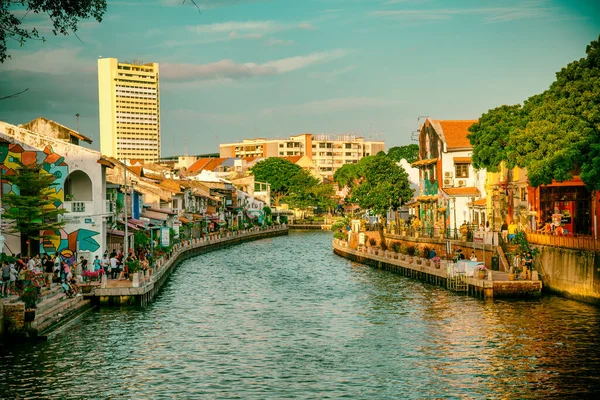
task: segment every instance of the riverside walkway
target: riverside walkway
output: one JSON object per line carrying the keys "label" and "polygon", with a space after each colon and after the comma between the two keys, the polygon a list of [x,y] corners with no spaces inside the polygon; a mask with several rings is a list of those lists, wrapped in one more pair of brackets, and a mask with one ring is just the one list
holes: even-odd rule
{"label": "riverside walkway", "polygon": [[538,280],[521,280],[509,281],[506,273],[498,271],[488,271],[487,276],[483,279],[461,275],[454,275],[449,273],[449,264],[443,259],[438,267],[429,263],[425,259],[418,257],[410,257],[388,251],[375,250],[371,248],[361,248],[353,249],[344,241],[334,239],[332,244],[334,253],[350,260],[393,272],[412,278],[447,288],[454,291],[482,298],[501,298],[540,297],[542,288],[542,282]]}
{"label": "riverside walkway", "polygon": [[261,228],[255,228],[228,234],[222,237],[210,237],[203,239],[196,239],[175,245],[169,255],[160,257],[156,262],[154,267],[145,272],[134,273],[132,281],[117,281],[107,280],[105,275],[100,285],[84,295],[88,299],[94,304],[101,305],[146,305],[153,299],[169,276],[176,268],[181,261],[204,253],[244,242],[288,234],[288,227],[284,226]]}

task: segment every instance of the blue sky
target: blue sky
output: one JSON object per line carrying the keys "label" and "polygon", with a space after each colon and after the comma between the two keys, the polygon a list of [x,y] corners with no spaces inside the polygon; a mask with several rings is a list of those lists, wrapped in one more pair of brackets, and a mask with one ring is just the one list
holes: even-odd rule
{"label": "blue sky", "polygon": [[94,148],[99,149],[96,61],[99,56],[159,63],[161,70],[161,120],[163,155],[216,152],[219,144],[254,137],[282,137],[302,133],[350,133],[385,140],[388,148],[411,143],[411,132],[418,128],[417,117],[426,115],[436,119],[475,119],[492,107],[519,102],[548,88],[559,68],[585,55],[585,47],[600,34],[600,7],[595,0],[559,1],[471,0],[197,0],[201,13],[188,1],[183,6],[180,0],[109,0],[104,22],[84,21],[76,36],[52,36],[47,18],[29,14],[23,21],[28,26],[35,26],[48,37],[46,43],[34,42],[11,48],[12,59],[0,66],[0,97],[29,87],[29,91],[17,98],[0,102],[0,120],[21,124],[41,115],[75,128],[75,113],[80,113],[80,131],[94,138]]}

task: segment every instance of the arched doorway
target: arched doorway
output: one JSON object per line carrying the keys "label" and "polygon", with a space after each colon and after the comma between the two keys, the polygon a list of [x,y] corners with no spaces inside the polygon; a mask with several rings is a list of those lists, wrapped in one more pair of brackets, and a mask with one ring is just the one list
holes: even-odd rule
{"label": "arched doorway", "polygon": [[64,188],[65,198],[68,201],[93,201],[93,197],[92,184],[91,180],[87,174],[80,170],[71,172],[66,179]]}

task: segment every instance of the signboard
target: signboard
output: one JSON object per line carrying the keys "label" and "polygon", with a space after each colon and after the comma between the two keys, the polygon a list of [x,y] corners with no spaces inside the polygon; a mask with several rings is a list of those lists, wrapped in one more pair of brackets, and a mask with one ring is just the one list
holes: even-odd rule
{"label": "signboard", "polygon": [[166,247],[170,246],[170,232],[169,228],[165,227],[162,227],[161,230],[161,245],[162,247]]}
{"label": "signboard", "polygon": [[93,222],[92,218],[85,218],[85,223],[90,224]]}

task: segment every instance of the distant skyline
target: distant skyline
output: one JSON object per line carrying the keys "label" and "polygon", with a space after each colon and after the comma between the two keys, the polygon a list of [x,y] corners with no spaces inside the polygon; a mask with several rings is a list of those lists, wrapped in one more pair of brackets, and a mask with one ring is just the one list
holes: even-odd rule
{"label": "distant skyline", "polygon": [[46,42],[9,43],[12,59],[0,65],[0,97],[30,88],[17,98],[0,101],[0,120],[20,125],[42,115],[74,129],[78,112],[80,131],[94,140],[93,148],[99,149],[97,57],[115,57],[122,61],[134,59],[160,63],[162,155],[218,153],[218,144],[258,137],[274,138],[306,133],[351,133],[386,142],[387,147],[410,144],[420,115],[438,119],[475,119],[489,109],[504,104],[518,103],[550,86],[561,67],[585,55],[585,47],[600,34],[600,6],[596,0],[463,0],[197,0],[201,13],[188,1],[182,5],[182,0],[110,0],[103,22],[83,21],[76,36],[52,36],[49,20],[31,13],[24,18],[24,25],[37,27],[46,37]]}

